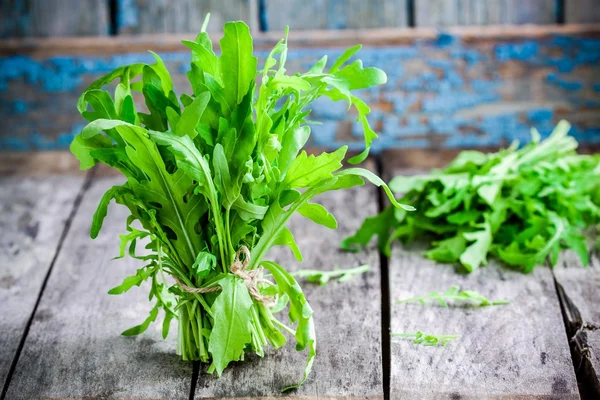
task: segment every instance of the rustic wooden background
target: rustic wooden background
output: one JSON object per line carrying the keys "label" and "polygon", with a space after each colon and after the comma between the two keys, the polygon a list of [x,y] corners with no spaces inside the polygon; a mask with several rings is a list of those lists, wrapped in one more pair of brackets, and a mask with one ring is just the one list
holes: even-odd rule
{"label": "rustic wooden background", "polygon": [[[298,264],[286,248],[276,248],[268,255],[292,270],[299,268],[321,269],[348,268],[368,263],[371,270],[344,283],[331,282],[323,288],[303,281],[302,286],[314,311],[319,351],[308,382],[288,397],[300,400],[335,399],[376,400],[500,399],[537,400],[595,400],[600,398],[600,292],[600,259],[592,253],[590,268],[583,268],[574,254],[565,253],[555,269],[540,266],[527,276],[493,261],[469,275],[458,274],[452,266],[433,263],[422,255],[423,245],[396,246],[390,259],[378,253],[374,242],[362,253],[345,253],[338,250],[341,239],[355,231],[363,219],[382,209],[381,195],[373,186],[364,186],[325,194],[318,201],[335,215],[340,225],[334,232],[297,215],[290,224],[305,258]],[[162,341],[160,322],[138,337],[122,337],[119,332],[146,318],[150,305],[145,287],[135,288],[123,296],[110,296],[105,293],[140,266],[134,259],[110,260],[118,251],[118,234],[123,233],[126,208],[112,204],[100,235],[94,242],[87,235],[100,195],[123,179],[101,166],[83,173],[68,152],[14,153],[0,159],[0,319],[0,400],[61,399],[224,399],[281,398],[280,388],[300,376],[306,355],[295,351],[293,344],[276,351],[269,349],[264,359],[253,356],[231,366],[219,380],[205,373],[206,365],[181,361],[175,353],[176,335]],[[482,308],[412,304],[397,304],[396,300],[447,289],[458,284],[465,290],[475,290],[495,300],[508,299],[509,305]],[[415,332],[419,330],[434,334],[457,334],[461,337],[444,347],[422,347],[404,339],[390,336],[390,332]],[[415,173],[405,168],[405,160],[392,149],[380,164],[369,158],[365,164],[387,179],[393,175]]]}
{"label": "rustic wooden background", "polygon": [[[384,69],[390,78],[387,85],[363,93],[373,109],[371,120],[382,137],[375,144],[375,151],[391,148],[423,148],[500,147],[514,140],[528,140],[530,126],[535,126],[546,136],[559,119],[568,118],[573,124],[572,134],[585,145],[600,144],[600,0],[179,0],[7,0],[0,2],[0,134],[0,150],[16,151],[65,149],[84,123],[74,108],[76,96],[90,81],[118,66],[137,61],[153,62],[145,50],[154,48],[168,61],[180,89],[185,89],[189,55],[179,41],[197,32],[207,11],[213,15],[208,29],[216,35],[226,20],[246,20],[254,32],[261,57],[280,35],[285,25],[291,25],[290,69],[304,69],[323,54],[335,57],[347,46],[360,42],[366,46],[359,54],[366,64]],[[324,101],[316,104],[313,117],[324,123],[316,128],[314,146],[336,147],[343,142],[356,149],[361,147],[360,129],[346,113],[344,105]]]}

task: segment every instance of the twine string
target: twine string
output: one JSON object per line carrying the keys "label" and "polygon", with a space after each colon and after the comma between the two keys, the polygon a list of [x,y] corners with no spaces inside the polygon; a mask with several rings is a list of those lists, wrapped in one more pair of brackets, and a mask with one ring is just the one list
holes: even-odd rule
{"label": "twine string", "polygon": [[[261,294],[257,284],[262,283],[269,285],[274,284],[268,280],[261,278],[263,270],[260,268],[252,270],[247,270],[251,258],[249,249],[245,246],[241,246],[237,252],[234,261],[230,267],[230,272],[244,281],[249,293],[255,300],[264,304],[267,306],[271,306],[275,304],[277,300],[277,296],[266,296]],[[201,288],[191,287],[182,282],[178,277],[173,277],[182,290],[187,293],[196,294],[214,293],[222,290],[222,287],[218,285],[217,286]],[[242,261],[241,255],[244,256]]]}

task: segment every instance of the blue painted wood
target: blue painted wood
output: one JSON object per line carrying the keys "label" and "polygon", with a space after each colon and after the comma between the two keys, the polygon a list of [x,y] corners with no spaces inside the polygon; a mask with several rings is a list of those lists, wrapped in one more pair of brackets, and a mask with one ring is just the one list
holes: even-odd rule
{"label": "blue painted wood", "polygon": [[[415,39],[410,45],[364,48],[359,54],[365,65],[376,66],[388,73],[388,84],[366,91],[362,95],[372,107],[371,123],[381,135],[374,143],[374,150],[418,147],[441,148],[474,147],[496,147],[509,144],[513,140],[528,141],[531,125],[547,136],[558,120],[565,118],[573,122],[572,134],[583,144],[600,144],[600,37],[554,36],[540,39],[461,41],[460,37],[442,33],[435,40]],[[86,124],[79,116],[75,107],[77,96],[92,80],[118,66],[135,62],[154,62],[149,54],[115,54],[81,57],[67,56],[36,59],[20,56],[0,58],[0,149],[11,150],[54,149],[67,148],[72,138]],[[314,125],[313,145],[334,148],[347,143],[353,149],[361,149],[363,145],[359,129],[351,114],[346,114],[346,104],[323,101],[316,103],[311,119],[322,121],[322,125]],[[289,50],[288,61],[289,71],[305,70],[321,55],[328,54],[331,60],[340,55],[344,49],[334,48],[298,48]],[[189,90],[185,73],[190,58],[182,46],[182,52],[161,54],[172,71],[176,87],[180,90]],[[257,51],[258,57],[264,59],[267,51]]]}

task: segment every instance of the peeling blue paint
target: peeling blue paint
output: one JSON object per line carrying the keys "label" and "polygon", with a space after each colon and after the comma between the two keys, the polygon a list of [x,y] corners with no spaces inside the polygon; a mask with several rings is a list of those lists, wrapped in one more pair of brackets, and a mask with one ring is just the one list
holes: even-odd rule
{"label": "peeling blue paint", "polygon": [[582,89],[582,83],[577,81],[571,81],[564,79],[560,78],[557,74],[553,73],[549,73],[547,77],[547,81],[563,89],[571,91],[576,91]]}
{"label": "peeling blue paint", "polygon": [[536,123],[540,123],[545,121],[549,121],[553,119],[553,115],[554,113],[552,109],[546,108],[542,108],[544,109],[536,109],[528,111],[526,115],[528,120],[535,124]]}
{"label": "peeling blue paint", "polygon": [[532,60],[531,59],[537,56],[539,48],[538,43],[531,41],[528,41],[520,43],[512,43],[500,44],[496,45],[495,50],[495,54],[497,59],[501,61],[515,60],[522,61]]}
{"label": "peeling blue paint", "polygon": [[444,32],[440,32],[438,36],[436,41],[436,45],[441,48],[445,48],[453,45],[457,43],[459,39],[455,36]]}
{"label": "peeling blue paint", "polygon": [[[541,85],[575,110],[583,108],[600,111],[600,40],[559,36],[543,41],[518,41],[500,44],[488,49],[464,43],[444,32],[432,41],[416,41],[414,46],[364,48],[358,55],[366,66],[376,66],[385,70],[388,75],[388,85],[363,91],[359,94],[373,107],[369,121],[382,132],[373,145],[374,151],[392,147],[427,147],[435,143],[450,147],[503,145],[515,139],[529,141],[529,126],[536,126],[542,135],[547,135],[561,116],[550,106],[492,115],[487,110],[513,102],[533,101],[530,97],[518,98],[518,90],[509,85],[519,85],[519,77],[507,76],[505,71],[514,64],[525,71],[532,70],[547,75]],[[100,57],[54,57],[40,61],[21,56],[0,58],[0,117],[16,126],[16,114],[21,122],[33,112],[39,115],[56,111],[48,103],[50,98],[62,101],[61,110],[73,105],[71,117],[76,116],[75,100],[85,83],[122,65],[137,62],[154,63],[153,57],[148,52]],[[315,104],[310,118],[324,123],[313,127],[313,143],[320,146],[331,147],[350,142],[351,149],[359,150],[363,147],[361,126],[353,122],[355,116],[347,114],[347,103],[319,100]],[[0,149],[20,150],[65,148],[80,128],[62,127],[60,120],[50,121],[43,126],[34,120],[29,120],[30,126],[17,130],[22,137],[0,136]],[[329,66],[345,49],[290,49],[288,56],[289,71],[295,71],[301,66],[310,67],[321,54],[329,54]],[[184,74],[189,68],[190,55],[183,52],[160,54],[163,59],[175,73]],[[584,143],[599,143],[599,125],[573,130]],[[42,134],[45,129],[62,133],[53,137]],[[256,51],[258,58],[264,60],[268,51]],[[473,111],[487,104],[483,111]],[[120,0],[133,6],[135,2]]]}

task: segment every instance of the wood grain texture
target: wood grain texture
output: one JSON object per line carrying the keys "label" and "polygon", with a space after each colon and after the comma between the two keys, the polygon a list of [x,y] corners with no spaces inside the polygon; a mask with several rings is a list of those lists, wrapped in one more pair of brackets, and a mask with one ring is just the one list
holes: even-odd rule
{"label": "wood grain texture", "polygon": [[600,5],[598,0],[567,0],[565,3],[565,22],[570,24],[575,23],[596,23],[600,22]]}
{"label": "wood grain texture", "polygon": [[[391,331],[398,333],[413,333],[419,330],[432,334],[459,334],[460,338],[451,342],[445,347],[427,347],[414,344],[408,339],[392,338],[391,399],[432,399],[449,398],[472,399],[510,398],[527,399],[580,399],[560,309],[550,269],[538,268],[529,276],[512,271],[493,262],[469,275],[458,275],[452,266],[438,264],[423,257],[415,245],[408,251],[396,245],[390,263],[390,276],[392,311]],[[459,285],[464,290],[475,290],[492,299],[507,299],[512,301],[509,305],[480,308],[458,307],[442,308],[436,305],[406,304],[395,304],[396,300],[422,295],[434,291],[444,291],[454,285]]]}
{"label": "wood grain texture", "polygon": [[[161,340],[160,324],[154,324],[140,337],[122,337],[120,332],[143,321],[152,306],[147,299],[147,288],[134,288],[123,296],[109,296],[106,292],[140,267],[139,262],[130,259],[110,261],[118,252],[118,234],[124,233],[127,210],[123,207],[112,204],[100,236],[93,242],[88,236],[93,213],[102,194],[111,186],[122,182],[122,178],[95,179],[85,194],[60,253],[32,324],[7,395],[7,399],[62,398],[134,398],[138,399],[187,398],[190,390],[192,370],[191,364],[182,362],[175,353],[175,334],[166,341]],[[177,332],[176,324],[172,323],[172,333]]]}
{"label": "wood grain texture", "polygon": [[[429,334],[461,335],[444,347],[430,347],[414,344],[408,339],[392,337],[391,350],[391,399],[489,399],[493,398],[520,399],[580,399],[558,298],[550,269],[540,267],[528,275],[513,271],[494,261],[468,275],[458,273],[453,266],[437,263],[424,257],[425,243],[416,243],[406,247],[395,244],[389,264],[390,278],[391,333],[414,333],[419,330]],[[443,308],[434,303],[426,306],[417,303],[396,304],[397,300],[423,295],[435,291],[442,292],[457,284],[463,290],[474,290],[493,300],[505,299],[512,302],[507,305],[478,308],[459,306]],[[404,160],[390,152],[383,158],[384,176],[388,180],[393,176],[414,173],[406,170]]]}
{"label": "wood grain texture", "polygon": [[266,0],[267,21],[269,30],[283,30],[287,24],[292,31],[297,30],[352,29],[391,27],[402,27],[407,25],[406,0],[374,0],[370,1],[354,0],[312,0],[308,2],[300,0]]}
{"label": "wood grain texture", "polygon": [[48,270],[56,253],[60,238],[78,193],[83,185],[83,177],[56,177],[38,178],[1,176],[0,181],[0,344],[0,389],[4,386],[7,375],[37,300]]}
{"label": "wood grain texture", "polygon": [[553,24],[556,20],[556,8],[554,0],[415,0],[415,18],[416,26],[442,26],[465,25],[496,25],[519,24]]}
{"label": "wood grain texture", "polygon": [[[330,282],[327,286],[320,287],[304,281],[300,283],[314,311],[317,340],[317,354],[309,380],[296,391],[291,393],[291,397],[310,398],[336,398],[383,399],[381,355],[381,309],[379,259],[375,249],[370,249],[365,253],[355,254],[338,252],[340,240],[358,228],[363,218],[376,212],[376,196],[372,187],[360,187],[354,189],[327,193],[316,200],[336,216],[339,226],[335,232],[297,215],[293,218],[290,227],[304,256],[304,261],[300,264],[294,260],[288,249],[276,248],[267,257],[292,270],[298,268],[331,270],[335,267],[348,268],[367,263],[371,265],[370,272],[345,283]],[[277,397],[284,386],[297,382],[302,373],[307,355],[295,351],[294,344],[292,340],[282,349],[275,351],[269,348],[264,358],[250,357],[226,370],[220,379],[204,374],[204,367],[200,372],[195,398],[224,398]]]}
{"label": "wood grain texture", "polygon": [[583,267],[581,261],[573,251],[563,251],[557,264],[553,271],[561,299],[567,331],[574,354],[574,361],[577,371],[588,384],[596,396],[600,397],[600,263],[600,259],[594,254],[588,267]]}
{"label": "wood grain texture", "polygon": [[211,12],[211,19],[207,30],[211,32],[222,31],[224,22],[236,20],[241,20],[251,25],[257,23],[251,17],[248,0],[180,0],[176,1],[162,0],[134,0],[132,1],[120,1],[119,17],[119,33],[191,33],[195,36],[201,29],[202,24],[207,13]]}
{"label": "wood grain texture", "polygon": [[92,36],[103,36],[108,34],[109,28],[109,17],[108,1],[88,0],[5,0],[0,3],[0,38],[21,37]]}
{"label": "wood grain texture", "polygon": [[[23,38],[0,39],[0,56],[25,55],[38,59],[59,55],[111,55],[146,51],[151,48],[158,53],[169,52],[188,52],[187,48],[181,44],[181,40],[193,40],[196,34],[191,33],[169,34],[123,35],[116,37]],[[307,31],[299,30],[290,32],[290,48],[346,48],[360,43],[366,46],[391,46],[416,45],[420,42],[439,38],[439,30],[433,27],[419,27],[415,28],[379,28],[351,30],[315,30]],[[497,42],[517,40],[535,40],[564,35],[576,37],[598,37],[600,33],[600,23],[591,24],[543,25],[523,25],[516,29],[512,26],[495,25],[491,26],[453,26],[443,30],[461,42],[492,46]],[[253,35],[255,49],[270,50],[284,35],[283,31],[258,32]],[[217,43],[213,43],[217,50]]]}
{"label": "wood grain texture", "polygon": [[0,176],[42,177],[58,175],[76,175],[82,177],[85,173],[81,171],[79,162],[73,154],[68,151],[61,151],[29,152],[6,152],[0,153]]}

